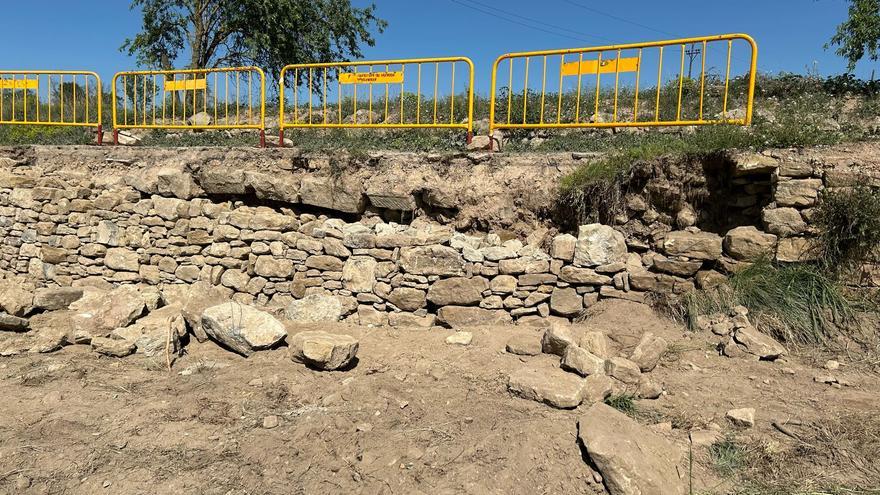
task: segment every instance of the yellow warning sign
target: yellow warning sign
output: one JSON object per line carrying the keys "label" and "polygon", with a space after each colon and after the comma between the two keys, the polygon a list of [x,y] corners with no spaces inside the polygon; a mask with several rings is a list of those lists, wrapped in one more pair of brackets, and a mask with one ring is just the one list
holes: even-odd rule
{"label": "yellow warning sign", "polygon": [[0,79],[0,89],[32,89],[37,90],[39,87],[39,81],[36,79],[16,79],[18,80],[10,79]]}
{"label": "yellow warning sign", "polygon": [[206,89],[206,79],[189,79],[187,80],[169,80],[165,81],[164,88],[165,92],[177,91],[200,90]]}
{"label": "yellow warning sign", "polygon": [[562,76],[575,76],[579,74],[615,73],[634,72],[638,70],[639,58],[622,58],[618,59],[601,60],[601,64],[598,60],[587,60],[580,62],[580,66],[578,61],[562,64]]}
{"label": "yellow warning sign", "polygon": [[344,73],[340,74],[340,82],[343,84],[387,84],[402,83],[404,80],[404,72],[400,71],[394,72],[383,72],[361,73]]}

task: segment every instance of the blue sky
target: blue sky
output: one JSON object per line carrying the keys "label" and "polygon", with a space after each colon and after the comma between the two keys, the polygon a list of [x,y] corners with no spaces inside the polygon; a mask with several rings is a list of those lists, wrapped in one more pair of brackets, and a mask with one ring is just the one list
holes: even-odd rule
{"label": "blue sky", "polygon": [[[376,0],[379,15],[390,23],[384,34],[378,35],[376,46],[364,49],[366,58],[397,58],[431,56],[466,55],[473,59],[477,67],[478,89],[485,90],[492,60],[504,52],[644,41],[674,37],[740,32],[750,33],[760,43],[759,69],[766,72],[815,70],[824,75],[844,72],[846,62],[822,47],[847,14],[846,0],[735,0],[727,2],[698,0],[665,1],[649,0],[607,1],[575,0]],[[44,0],[30,3],[15,2],[3,9],[4,39],[20,41],[3,49],[2,67],[10,69],[84,69],[98,71],[106,82],[115,71],[135,68],[135,61],[118,50],[119,45],[140,27],[139,13],[128,10],[128,0]],[[863,60],[855,73],[868,78],[878,63]],[[355,5],[366,5],[368,1],[354,0]]]}

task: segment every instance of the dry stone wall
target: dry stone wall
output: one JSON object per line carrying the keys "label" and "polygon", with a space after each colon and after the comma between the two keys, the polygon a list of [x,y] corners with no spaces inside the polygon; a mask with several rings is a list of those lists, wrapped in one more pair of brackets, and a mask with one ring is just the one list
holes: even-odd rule
{"label": "dry stone wall", "polygon": [[[824,190],[854,182],[850,176],[767,154],[742,158],[734,162],[738,188],[750,177],[763,185],[755,192],[765,196],[747,216],[763,220],[718,233],[699,230],[697,218],[667,223],[651,197],[632,198],[628,221],[614,227],[597,224],[582,225],[572,234],[543,229],[544,234],[519,239],[497,233],[467,234],[422,215],[407,225],[390,221],[388,211],[412,211],[412,192],[379,194],[349,175],[238,170],[216,164],[198,168],[132,168],[123,178],[102,180],[62,179],[55,173],[37,174],[27,163],[17,163],[0,176],[0,275],[26,280],[37,287],[142,284],[157,286],[202,282],[216,286],[242,303],[283,306],[298,319],[345,319],[365,325],[459,325],[529,321],[553,315],[572,319],[604,297],[644,301],[653,293],[676,294],[716,285],[743,263],[768,253],[783,262],[808,260],[814,228],[810,226],[811,212]],[[867,281],[876,284],[876,265],[868,265]],[[688,217],[687,208],[680,208],[675,216]],[[637,220],[641,229],[629,228]]]}

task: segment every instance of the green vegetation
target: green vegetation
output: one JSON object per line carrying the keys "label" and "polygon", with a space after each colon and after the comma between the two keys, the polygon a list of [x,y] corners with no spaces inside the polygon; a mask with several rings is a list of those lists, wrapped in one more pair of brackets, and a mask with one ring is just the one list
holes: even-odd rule
{"label": "green vegetation", "polygon": [[711,290],[692,293],[685,297],[685,312],[693,329],[697,316],[727,311],[734,306],[741,305],[749,308],[751,316],[757,324],[768,330],[777,339],[796,344],[822,344],[838,333],[840,325],[850,323],[860,302],[853,300],[839,283],[824,272],[821,267],[805,263],[778,265],[766,260],[759,260],[751,266],[732,275],[727,285]]}
{"label": "green vegetation", "polygon": [[729,477],[734,475],[743,468],[746,462],[747,454],[744,446],[740,445],[733,437],[728,436],[710,445],[709,450],[709,456],[714,469],[721,475],[725,477]]}
{"label": "green vegetation", "polygon": [[631,394],[623,393],[617,395],[613,395],[605,399],[604,403],[609,406],[614,408],[630,416],[633,416],[637,414],[637,408],[635,404],[635,396]]}
{"label": "green vegetation", "polygon": [[387,23],[375,16],[375,4],[364,8],[354,8],[349,0],[274,0],[270,8],[264,0],[132,0],[131,6],[143,12],[142,30],[122,45],[121,50],[137,57],[140,64],[152,68],[172,69],[180,56],[189,55],[188,68],[257,65],[269,71],[270,80],[276,80],[283,65],[362,57],[360,46],[376,44],[371,30],[383,31]]}
{"label": "green vegetation", "polygon": [[871,188],[862,186],[851,189],[838,189],[825,194],[817,209],[816,221],[822,231],[819,244],[820,258],[828,270],[837,273],[850,269],[880,247],[880,194]]}
{"label": "green vegetation", "polygon": [[850,0],[848,19],[837,27],[837,31],[826,47],[837,46],[836,54],[847,59],[849,71],[854,70],[857,63],[867,55],[873,61],[878,60],[878,44],[880,44],[880,0]]}

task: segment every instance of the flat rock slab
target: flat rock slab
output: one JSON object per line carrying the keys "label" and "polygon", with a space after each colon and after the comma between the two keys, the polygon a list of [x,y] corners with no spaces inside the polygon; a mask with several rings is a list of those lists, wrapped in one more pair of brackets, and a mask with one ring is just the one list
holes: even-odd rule
{"label": "flat rock slab", "polygon": [[541,337],[538,335],[517,335],[510,338],[506,345],[506,351],[512,354],[526,356],[535,356],[541,354],[542,350],[542,346]]}
{"label": "flat rock slab", "polygon": [[588,409],[578,422],[578,436],[590,459],[599,471],[609,492],[613,495],[684,495],[687,491],[680,463],[683,454],[667,440],[618,411],[602,403],[596,403]]}
{"label": "flat rock slab", "polygon": [[557,369],[542,369],[526,368],[515,372],[509,377],[508,388],[513,395],[526,399],[544,403],[556,408],[565,409],[572,409],[577,407],[583,400],[585,381],[576,375]]}
{"label": "flat rock slab", "polygon": [[344,368],[350,364],[355,358],[359,348],[359,341],[353,337],[342,334],[332,334],[320,331],[310,331],[295,334],[290,340],[290,357],[295,362],[303,363],[318,369],[328,371]]}
{"label": "flat rock slab", "polygon": [[286,337],[287,333],[283,324],[271,315],[250,306],[234,302],[230,302],[208,308],[203,312],[201,320],[202,327],[211,338],[235,352],[247,356],[259,350],[268,348],[276,344]]}

